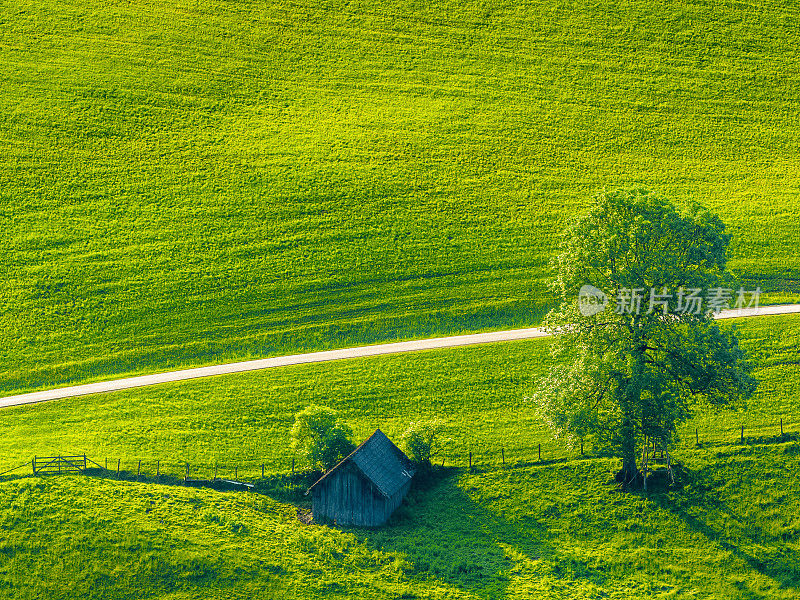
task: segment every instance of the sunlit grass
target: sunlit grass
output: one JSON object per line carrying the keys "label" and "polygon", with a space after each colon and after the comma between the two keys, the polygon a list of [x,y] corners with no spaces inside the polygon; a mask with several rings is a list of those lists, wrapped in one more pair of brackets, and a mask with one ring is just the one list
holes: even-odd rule
{"label": "sunlit grass", "polygon": [[720,214],[734,235],[731,265],[750,290],[757,285],[783,299],[798,295],[798,81],[795,58],[800,22],[794,4],[639,3],[554,4],[546,2],[302,3],[137,0],[124,3],[10,1],[0,7],[0,55],[4,76],[0,85],[0,269],[0,389],[4,393],[183,366],[413,337],[537,324],[551,300],[543,281],[558,230],[598,189],[639,182],[680,201],[696,198]]}
{"label": "sunlit grass", "polygon": [[[188,461],[196,474],[212,474],[215,464],[228,475],[238,466],[242,478],[260,477],[262,463],[267,472],[289,472],[294,457],[287,441],[294,414],[312,402],[338,409],[361,441],[377,427],[397,440],[410,422],[422,418],[442,418],[453,443],[445,464],[468,465],[470,451],[476,464],[499,464],[504,456],[509,463],[537,460],[540,443],[544,461],[579,456],[579,448],[567,449],[554,439],[537,419],[527,397],[550,363],[548,339],[540,339],[297,366],[173,383],[0,410],[0,471],[28,461],[35,455],[84,454],[104,465],[108,457],[113,468],[118,458],[129,471],[142,459],[146,472],[153,474],[160,460],[162,471],[183,476]],[[800,315],[738,319],[736,324],[761,384],[746,409],[715,414],[699,410],[697,416],[683,427],[676,454],[690,456],[696,444],[696,428],[702,444],[728,443],[740,439],[740,426],[744,423],[746,439],[778,436],[781,418],[786,432],[800,433],[800,411],[796,399],[800,393],[797,331]]]}
{"label": "sunlit grass", "polygon": [[74,476],[57,476],[0,482],[0,595],[11,598],[255,598],[455,598],[459,599],[536,598],[769,598],[779,600],[795,598],[800,587],[797,442],[741,446],[732,444],[693,453],[679,469],[678,489],[640,494],[619,493],[611,481],[617,463],[610,459],[585,459],[556,464],[480,468],[471,473],[456,471],[413,490],[387,527],[376,530],[346,530],[303,524],[296,518],[296,505],[251,492],[225,492]]}

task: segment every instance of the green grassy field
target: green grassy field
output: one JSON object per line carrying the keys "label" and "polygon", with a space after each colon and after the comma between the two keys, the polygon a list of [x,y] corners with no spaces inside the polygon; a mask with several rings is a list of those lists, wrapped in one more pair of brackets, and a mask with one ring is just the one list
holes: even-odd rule
{"label": "green grassy field", "polygon": [[[645,495],[615,492],[611,480],[619,461],[558,447],[538,423],[523,400],[534,379],[548,367],[548,339],[290,367],[0,410],[0,454],[5,469],[38,454],[87,452],[95,460],[122,458],[123,475],[0,478],[0,598],[161,598],[171,600],[203,598],[384,598],[636,598],[791,599],[800,586],[798,499],[798,450],[800,374],[797,362],[797,315],[742,320],[736,323],[762,385],[745,411],[697,415],[673,454],[683,465],[678,471],[679,488]],[[314,401],[338,408],[360,439],[379,426],[396,438],[412,418],[443,417],[456,444],[448,459],[458,467],[413,492],[387,527],[379,530],[339,530],[300,523],[296,509],[309,507],[302,483],[283,488],[281,477],[289,472],[291,455],[286,442],[294,411]],[[162,481],[175,482],[189,460],[194,477],[210,476],[215,463],[226,477],[238,466],[240,478],[254,481],[265,494],[194,489],[154,482],[154,461],[161,460]],[[476,470],[465,472],[467,450],[475,451]],[[131,481],[139,459],[143,459],[143,482]],[[739,422],[747,424],[746,444],[737,444]],[[786,438],[776,436],[779,418],[785,418]],[[503,468],[496,450],[504,445],[508,464]],[[538,443],[546,450],[542,464],[535,459]],[[703,432],[699,448],[694,443],[694,426]],[[260,463],[267,464],[268,478],[260,481]]]}
{"label": "green grassy field", "polygon": [[[438,417],[446,421],[446,434],[454,440],[446,464],[467,465],[469,451],[473,451],[476,464],[500,463],[502,446],[509,462],[538,459],[538,444],[542,444],[544,460],[561,459],[578,454],[557,444],[538,421],[525,398],[550,363],[548,339],[533,340],[297,366],[162,385],[0,410],[0,472],[41,455],[85,453],[94,460],[135,470],[140,459],[146,472],[153,473],[160,459],[162,472],[184,475],[186,461],[193,465],[193,475],[211,474],[215,464],[227,475],[237,466],[242,478],[260,477],[261,464],[272,474],[290,470],[292,455],[287,442],[294,414],[312,402],[338,409],[361,441],[378,426],[396,440],[412,420]],[[707,445],[739,439],[739,426],[744,423],[748,439],[778,435],[781,417],[787,432],[800,432],[800,371],[797,364],[799,315],[789,315],[741,320],[737,323],[746,349],[751,354],[760,387],[746,409],[715,414],[699,410],[694,420],[686,425],[679,451],[693,452],[696,427]]]}
{"label": "green grassy field", "polygon": [[[399,339],[537,324],[553,300],[544,286],[558,231],[601,188],[640,183],[680,201],[695,198],[719,213],[733,234],[731,267],[749,289],[759,284],[772,302],[800,300],[800,80],[795,52],[800,42],[800,11],[793,3],[631,2],[357,2],[8,0],[0,15],[0,395],[133,373]],[[676,449],[681,488],[647,495],[617,493],[609,482],[618,461],[558,446],[536,420],[525,398],[549,364],[547,340],[538,340],[300,366],[75,398],[0,411],[0,472],[41,455],[81,453],[131,472],[141,459],[145,482],[93,477],[0,477],[0,598],[351,598],[634,598],[791,599],[799,595],[799,316],[741,321],[740,328],[762,384],[747,409],[732,413],[697,412]],[[308,499],[267,485],[292,466],[286,438],[295,412],[312,402],[337,408],[360,440],[378,426],[395,438],[418,417],[442,417],[454,442],[445,460],[456,468],[411,494],[389,527],[372,532],[303,525],[296,516]],[[266,465],[265,494],[222,492],[153,483],[156,460],[167,475],[221,473],[255,481]],[[744,423],[748,443],[734,444]],[[465,472],[469,451],[478,467]],[[776,437],[780,418],[789,436]]]}
{"label": "green grassy field", "polygon": [[99,2],[9,0],[0,7],[0,145],[0,349],[0,391],[8,393],[137,372],[404,338],[536,324],[550,303],[543,281],[557,230],[602,187],[642,183],[678,200],[697,199],[718,212],[734,234],[731,265],[749,288],[758,284],[788,301],[800,295],[799,92],[797,53],[800,14],[795,3],[631,2],[627,3],[473,2],[210,2],[147,0]]}
{"label": "green grassy field", "polygon": [[551,599],[638,598],[796,599],[800,585],[798,497],[800,461],[797,442],[743,446],[729,445],[693,453],[679,472],[682,489],[645,495],[615,492],[610,481],[617,462],[606,459],[577,460],[560,465],[496,467],[471,473],[453,472],[425,488],[413,491],[390,525],[379,530],[342,530],[300,523],[295,505],[255,493],[202,491],[183,487],[69,476],[0,481],[0,596],[11,598],[161,598],[171,600],[205,598],[275,598],[456,599],[535,598]]}

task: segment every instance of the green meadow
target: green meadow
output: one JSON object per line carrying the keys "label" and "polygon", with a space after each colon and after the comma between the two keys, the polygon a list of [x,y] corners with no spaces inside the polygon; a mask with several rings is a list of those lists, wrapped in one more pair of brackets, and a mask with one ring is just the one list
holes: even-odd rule
{"label": "green meadow", "polygon": [[[411,421],[436,417],[445,420],[445,435],[453,440],[444,465],[467,466],[471,451],[476,465],[500,464],[504,456],[509,463],[536,461],[541,443],[544,461],[579,457],[580,448],[567,448],[556,442],[538,420],[526,398],[537,377],[544,374],[550,363],[548,339],[541,339],[295,366],[174,383],[10,408],[0,411],[0,472],[39,456],[84,454],[100,464],[135,471],[141,459],[143,472],[154,474],[159,460],[161,472],[183,477],[187,461],[194,477],[211,476],[216,465],[220,475],[231,476],[237,467],[242,479],[260,478],[262,463],[267,473],[288,473],[294,458],[288,442],[294,414],[309,404],[323,404],[339,411],[359,442],[377,428],[397,440]],[[786,433],[800,433],[800,371],[797,363],[799,315],[739,319],[736,324],[761,384],[748,405],[717,413],[698,408],[695,418],[685,426],[676,453],[693,454],[697,430],[704,448],[739,440],[743,424],[748,441],[777,437],[782,418]],[[297,459],[297,470],[307,467]]]}
{"label": "green meadow", "polygon": [[[602,189],[639,183],[679,202],[698,200],[719,214],[733,236],[729,266],[746,290],[761,286],[765,302],[800,302],[800,9],[792,2],[644,2],[446,1],[274,0],[6,0],[0,14],[0,395],[183,367],[413,338],[537,325],[555,300],[547,287],[548,261],[558,250],[558,231]],[[61,400],[0,410],[0,471],[23,466],[0,480],[0,598],[181,600],[245,598],[484,599],[794,599],[800,594],[800,406],[800,315],[736,320],[760,386],[748,405],[718,413],[699,407],[675,447],[677,486],[623,494],[611,482],[618,463],[591,446],[568,449],[549,436],[526,399],[550,363],[548,339],[302,365]],[[336,408],[360,440],[379,427],[396,440],[412,420],[439,417],[452,441],[434,477],[420,478],[388,526],[377,530],[336,529],[303,523],[309,473],[287,444],[294,413],[313,402]],[[90,475],[28,476],[33,455],[84,454],[102,466]],[[193,477],[232,476],[257,483],[257,492],[229,492],[180,486],[188,462]]]}
{"label": "green meadow", "polygon": [[[747,407],[715,414],[700,409],[675,449],[677,487],[651,486],[651,494],[618,492],[612,478],[620,462],[587,448],[585,453],[559,446],[539,424],[524,399],[535,378],[548,367],[550,341],[544,339],[297,366],[68,399],[0,410],[2,469],[24,464],[22,469],[0,478],[0,598],[155,598],[172,600],[250,598],[471,599],[528,598],[577,599],[793,599],[800,589],[799,452],[798,314],[724,322],[737,327],[761,385]],[[338,408],[360,439],[379,426],[396,439],[411,419],[436,416],[444,419],[453,442],[442,471],[418,482],[388,525],[377,530],[341,529],[305,524],[297,515],[308,509],[306,464],[298,463],[298,477],[289,478],[292,455],[287,443],[293,413],[313,401]],[[84,453],[101,464],[109,457],[110,472],[95,468],[92,475],[26,476],[32,455]],[[227,492],[181,486],[185,461],[192,464],[192,477],[233,476],[255,482],[257,492]],[[475,467],[468,471],[466,453],[474,451]],[[738,443],[740,423],[746,426],[745,444]],[[115,458],[122,461],[122,477],[115,476]],[[156,461],[161,461],[161,482],[154,479]],[[498,447],[506,448],[506,465],[501,464]],[[778,435],[779,419],[784,418],[785,436]],[[541,463],[536,455],[539,443],[545,451]],[[141,482],[135,472],[142,459]]]}
{"label": "green meadow", "polygon": [[[6,469],[41,454],[86,452],[95,460],[111,457],[109,473],[95,467],[92,475],[26,476],[28,467],[0,479],[0,598],[220,599],[237,598],[494,599],[793,599],[800,588],[800,492],[798,328],[800,315],[737,320],[736,325],[761,385],[747,407],[715,414],[700,410],[675,449],[677,486],[666,488],[654,478],[650,493],[621,493],[612,482],[619,460],[558,446],[541,427],[523,399],[534,378],[548,367],[550,341],[543,339],[298,366],[56,401],[0,411],[0,452]],[[291,454],[287,441],[293,413],[312,401],[338,408],[360,440],[378,425],[395,438],[412,418],[439,416],[454,441],[445,468],[420,479],[387,526],[377,529],[344,529],[306,524],[298,516],[311,507],[305,490],[312,480],[300,462],[296,478],[289,477]],[[240,478],[255,482],[257,492],[200,490],[182,485],[183,461],[192,462],[192,477],[211,477],[214,464],[225,478],[238,466]],[[465,451],[475,451],[475,468],[467,469]],[[161,482],[155,480],[154,461],[162,460]],[[495,451],[501,445],[507,450],[505,466]],[[738,442],[741,423],[746,425],[745,444]],[[122,458],[122,477],[115,474],[116,457]],[[546,452],[540,463],[535,455],[539,442]],[[143,461],[141,482],[135,474],[138,459]],[[779,436],[779,418],[784,418],[785,435]]]}
{"label": "green meadow", "polygon": [[378,530],[339,529],[301,523],[297,506],[308,507],[301,495],[294,503],[257,493],[217,491],[71,475],[0,481],[0,598],[156,598],[173,600],[246,598],[485,599],[507,598],[582,599],[793,599],[800,589],[800,533],[797,441],[760,444],[728,444],[687,454],[677,477],[681,488],[647,494],[618,493],[611,482],[618,461],[596,458],[553,464],[453,470],[412,491],[390,524]]}
{"label": "green meadow", "polygon": [[733,235],[731,267],[749,290],[759,284],[776,301],[795,301],[800,294],[799,81],[796,57],[800,12],[792,2],[583,2],[505,1],[435,2],[140,0],[126,2],[9,0],[0,7],[0,355],[0,389],[4,394],[136,373],[324,348],[536,324],[553,301],[546,288],[547,265],[564,222],[602,188],[641,183],[679,201],[698,200],[719,213]]}

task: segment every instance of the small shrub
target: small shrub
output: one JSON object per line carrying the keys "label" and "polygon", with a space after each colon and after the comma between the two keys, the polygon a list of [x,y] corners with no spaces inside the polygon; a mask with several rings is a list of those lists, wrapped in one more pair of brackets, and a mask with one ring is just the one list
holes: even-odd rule
{"label": "small shrub", "polygon": [[412,460],[419,464],[430,465],[431,459],[443,452],[453,440],[440,436],[444,425],[443,421],[438,420],[412,422],[401,437],[401,443]]}
{"label": "small shrub", "polygon": [[332,409],[315,405],[311,405],[295,415],[295,422],[291,431],[292,447],[295,451],[299,451],[309,462],[313,467],[328,470],[356,448],[351,440],[352,432],[351,428],[338,420],[337,412]]}

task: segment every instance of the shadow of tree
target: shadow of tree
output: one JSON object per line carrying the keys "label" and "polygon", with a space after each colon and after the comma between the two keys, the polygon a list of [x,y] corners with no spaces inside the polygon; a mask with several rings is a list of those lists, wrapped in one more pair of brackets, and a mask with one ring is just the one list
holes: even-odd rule
{"label": "shadow of tree", "polygon": [[[682,572],[678,553],[667,560],[677,564],[677,574],[661,577],[660,550],[671,545],[667,535],[658,529],[667,519],[675,531],[694,531],[704,538],[697,549],[712,557],[727,552],[741,561],[727,580],[715,588],[724,597],[770,598],[747,583],[748,575],[762,574],[792,597],[800,586],[800,559],[796,552],[800,522],[800,515],[786,529],[786,538],[767,520],[771,514],[790,521],[793,516],[779,506],[781,495],[763,493],[765,488],[794,480],[794,488],[785,493],[796,493],[800,484],[790,474],[798,468],[800,449],[793,444],[772,449],[781,460],[765,462],[758,449],[746,446],[715,453],[712,463],[694,470],[676,463],[677,486],[666,486],[666,477],[649,492],[616,492],[609,478],[615,461],[557,461],[504,468],[475,468],[471,473],[459,468],[437,468],[432,476],[415,478],[415,486],[387,525],[377,529],[345,528],[371,550],[393,552],[406,558],[405,575],[418,582],[444,585],[481,598],[528,597],[531,585],[552,589],[580,587],[585,596],[602,595],[634,581],[628,579],[644,568],[657,589],[675,591],[690,582]],[[302,508],[310,504],[304,492],[317,475],[309,473],[274,475],[258,481],[254,491]],[[763,496],[768,515],[763,519],[756,501]],[[741,584],[741,596],[725,595]]]}
{"label": "shadow of tree", "polygon": [[[731,509],[721,490],[725,485],[721,478],[732,474],[728,472],[721,473],[719,465],[709,465],[694,471],[683,466],[677,476],[681,493],[658,492],[648,495],[649,500],[659,507],[672,513],[693,530],[702,534],[712,542],[741,560],[754,570],[778,582],[782,588],[800,590],[800,556],[782,540],[765,531],[764,521]],[[738,493],[754,498],[758,495],[745,476],[737,479]],[[761,476],[769,477],[768,473]]]}

